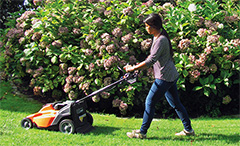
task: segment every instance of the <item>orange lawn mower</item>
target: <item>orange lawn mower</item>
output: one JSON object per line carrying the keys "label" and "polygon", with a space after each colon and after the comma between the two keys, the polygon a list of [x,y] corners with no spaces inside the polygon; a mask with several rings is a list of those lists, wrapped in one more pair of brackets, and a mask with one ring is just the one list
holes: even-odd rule
{"label": "orange lawn mower", "polygon": [[124,82],[122,81],[126,81],[131,84],[137,81],[137,74],[136,72],[134,73],[127,73],[123,76],[117,81],[98,90],[76,101],[70,100],[69,100],[62,102],[49,103],[45,105],[36,113],[30,115],[25,118],[21,120],[21,126],[26,129],[30,129],[31,128],[36,127],[40,129],[58,130],[64,133],[70,134],[75,133],[82,133],[84,134],[89,132],[95,128],[92,126],[93,122],[93,118],[91,114],[86,111],[87,107],[87,105],[85,101],[85,99],[92,97],[110,88],[112,89],[112,88],[118,84]]}

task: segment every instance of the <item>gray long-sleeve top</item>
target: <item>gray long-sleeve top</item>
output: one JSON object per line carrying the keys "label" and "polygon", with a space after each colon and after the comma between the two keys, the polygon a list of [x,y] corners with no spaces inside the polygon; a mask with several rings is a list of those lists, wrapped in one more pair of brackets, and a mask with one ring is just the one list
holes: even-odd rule
{"label": "gray long-sleeve top", "polygon": [[168,82],[172,82],[177,79],[179,75],[177,71],[173,61],[172,60],[170,52],[170,48],[168,38],[162,35],[155,40],[153,40],[153,44],[152,44],[149,57],[145,60],[146,65],[149,67],[153,65],[154,75],[156,79],[159,79],[164,80]]}

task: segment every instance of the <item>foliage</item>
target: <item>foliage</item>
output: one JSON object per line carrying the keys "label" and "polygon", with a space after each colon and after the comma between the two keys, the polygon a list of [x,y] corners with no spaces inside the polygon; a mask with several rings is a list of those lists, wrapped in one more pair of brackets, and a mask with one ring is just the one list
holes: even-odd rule
{"label": "foliage", "polygon": [[[148,14],[154,12],[162,15],[165,23],[165,28],[170,35],[175,52],[174,57],[176,66],[180,74],[178,85],[180,89],[180,94],[191,93],[198,94],[195,101],[199,102],[203,97],[213,101],[207,106],[203,104],[199,105],[208,113],[211,111],[210,115],[214,116],[220,115],[219,107],[229,103],[231,100],[236,101],[235,97],[236,93],[230,95],[231,88],[239,83],[239,69],[240,42],[239,38],[240,34],[239,29],[240,24],[239,19],[239,7],[228,1],[220,4],[212,0],[201,2],[197,0],[193,1],[177,1],[177,6],[175,7],[169,3],[162,5],[149,1],[145,3],[130,0],[126,2],[118,1],[98,1],[58,0],[44,1],[39,0],[34,2],[35,8],[29,11],[25,11],[22,15],[14,12],[6,24],[9,28],[1,30],[0,48],[4,54],[4,72],[10,77],[21,78],[25,77],[29,78],[29,86],[33,91],[35,95],[41,96],[49,98],[54,97],[59,100],[59,96],[66,97],[70,99],[78,99],[121,78],[121,71],[118,70],[117,66],[123,67],[127,63],[134,64],[143,60],[147,57],[152,41],[152,36],[148,35],[142,22],[143,18]],[[124,83],[112,90],[93,97],[93,101],[98,102],[101,96],[100,102],[104,105],[102,111],[110,111],[114,108],[118,107],[121,114],[126,114],[128,107],[129,111],[134,110],[134,106],[143,107],[144,99],[152,82],[153,76],[151,67],[147,70],[140,73],[138,82],[132,85]],[[226,97],[228,97],[228,102],[221,102]],[[217,105],[211,103],[217,101]]]}

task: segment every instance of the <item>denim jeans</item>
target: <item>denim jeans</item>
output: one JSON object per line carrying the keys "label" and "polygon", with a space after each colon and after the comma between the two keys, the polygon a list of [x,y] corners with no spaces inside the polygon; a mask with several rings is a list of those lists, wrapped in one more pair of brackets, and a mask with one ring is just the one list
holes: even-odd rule
{"label": "denim jeans", "polygon": [[142,134],[146,134],[148,129],[149,128],[151,123],[154,116],[155,110],[155,106],[158,101],[165,95],[166,98],[171,107],[174,108],[177,114],[181,120],[183,124],[185,130],[189,131],[192,130],[191,123],[187,112],[185,108],[182,104],[179,98],[176,84],[177,80],[176,80],[173,82],[167,82],[163,80],[157,79],[155,79],[155,81],[152,86],[149,92],[145,102],[145,110],[144,112],[142,125],[140,130]]}

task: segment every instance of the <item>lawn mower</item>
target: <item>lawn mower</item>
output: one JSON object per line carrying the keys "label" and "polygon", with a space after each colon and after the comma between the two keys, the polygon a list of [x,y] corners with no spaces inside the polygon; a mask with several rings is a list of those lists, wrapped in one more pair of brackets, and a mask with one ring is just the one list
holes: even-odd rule
{"label": "lawn mower", "polygon": [[25,118],[21,120],[21,126],[26,129],[30,129],[31,128],[36,127],[40,129],[58,130],[64,133],[70,134],[75,133],[87,133],[94,129],[93,125],[92,127],[93,122],[93,118],[91,114],[86,111],[87,107],[86,101],[85,100],[98,94],[110,88],[112,89],[114,87],[118,84],[123,83],[121,82],[126,81],[131,84],[137,81],[137,74],[136,72],[134,73],[125,73],[119,80],[100,89],[80,99],[75,101],[73,100],[69,100],[62,102],[58,101],[60,102],[49,103],[45,105],[36,113],[30,115]]}

